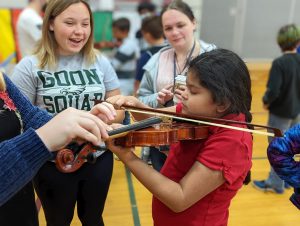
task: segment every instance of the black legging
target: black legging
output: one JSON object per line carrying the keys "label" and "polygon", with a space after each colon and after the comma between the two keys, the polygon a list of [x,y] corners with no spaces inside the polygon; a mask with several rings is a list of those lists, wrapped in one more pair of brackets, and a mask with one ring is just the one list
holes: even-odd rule
{"label": "black legging", "polygon": [[30,182],[26,185],[17,193],[9,200],[3,205],[0,208],[0,225],[3,226],[38,226],[38,216],[36,207],[35,203],[35,199],[33,187],[32,182]]}
{"label": "black legging", "polygon": [[34,185],[37,193],[41,201],[44,210],[47,226],[70,226],[73,217],[75,205],[77,201],[77,208],[78,216],[83,226],[103,226],[104,224],[102,217],[104,207],[112,175],[113,163],[113,154],[109,151],[107,151],[98,158],[95,164],[86,163],[78,170],[72,173],[62,173],[57,170],[53,162],[47,162],[39,171],[34,180]]}
{"label": "black legging", "polygon": [[150,157],[153,168],[159,172],[160,172],[160,171],[163,166],[165,162],[167,157],[164,153],[160,152],[158,148],[154,147],[150,147]]}

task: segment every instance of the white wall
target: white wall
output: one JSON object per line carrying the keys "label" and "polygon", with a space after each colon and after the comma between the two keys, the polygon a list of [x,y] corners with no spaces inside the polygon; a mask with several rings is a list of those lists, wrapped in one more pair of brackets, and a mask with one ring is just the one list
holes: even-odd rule
{"label": "white wall", "polygon": [[298,12],[300,5],[300,0],[225,0],[221,1],[217,0],[203,0],[202,9],[201,34],[201,38],[208,42],[214,43],[220,47],[230,49],[236,52],[245,58],[259,60],[270,60],[281,54],[280,50],[276,42],[277,33],[280,27],[289,23],[294,23],[300,26],[300,15]]}
{"label": "white wall", "polygon": [[0,8],[23,8],[27,5],[28,1],[29,0],[0,0]]}
{"label": "white wall", "polygon": [[195,36],[199,38],[201,35],[200,36],[200,31],[202,15],[202,0],[196,0],[198,1],[192,0],[185,0],[185,1],[191,8],[193,12],[196,19],[197,24],[197,28],[195,32]]}

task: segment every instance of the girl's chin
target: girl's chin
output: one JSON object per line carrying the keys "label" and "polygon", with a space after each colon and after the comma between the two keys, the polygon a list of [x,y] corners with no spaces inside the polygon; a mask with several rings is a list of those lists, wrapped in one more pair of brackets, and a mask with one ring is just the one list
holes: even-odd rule
{"label": "girl's chin", "polygon": [[83,48],[70,48],[66,50],[62,52],[61,51],[61,55],[69,56],[72,55],[79,53],[82,49]]}
{"label": "girl's chin", "polygon": [[178,46],[176,47],[184,46],[185,43],[184,43],[182,39],[177,39],[179,40],[175,40],[172,42],[173,46]]}
{"label": "girl's chin", "polygon": [[81,45],[79,46],[71,46],[69,47],[69,51],[74,52],[80,52],[82,50],[83,46]]}
{"label": "girl's chin", "polygon": [[176,48],[177,46],[177,48],[182,46],[181,42],[179,41],[177,42],[173,42],[173,47]]}

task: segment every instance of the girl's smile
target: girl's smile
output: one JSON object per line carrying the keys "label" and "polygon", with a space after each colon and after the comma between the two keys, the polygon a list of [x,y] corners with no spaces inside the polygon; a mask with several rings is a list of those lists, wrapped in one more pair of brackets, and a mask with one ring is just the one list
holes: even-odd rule
{"label": "girl's smile", "polygon": [[[58,51],[60,55],[72,55],[76,53],[80,52],[87,42],[89,37],[91,33],[90,20],[90,15],[88,10],[83,3],[77,3],[73,4],[55,18],[50,25],[49,29],[54,32],[55,38],[57,42],[58,46]],[[78,12],[82,12],[79,15]]]}

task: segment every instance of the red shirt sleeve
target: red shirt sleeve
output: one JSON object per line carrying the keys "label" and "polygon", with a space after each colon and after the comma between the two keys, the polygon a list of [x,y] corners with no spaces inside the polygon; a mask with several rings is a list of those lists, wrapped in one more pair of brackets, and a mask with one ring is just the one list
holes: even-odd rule
{"label": "red shirt sleeve", "polygon": [[233,184],[237,182],[236,186],[242,186],[243,181],[251,167],[252,145],[252,139],[250,134],[243,132],[218,128],[219,132],[213,135],[206,141],[204,149],[198,154],[197,159],[200,162],[210,169],[222,171],[225,179],[229,184]]}

